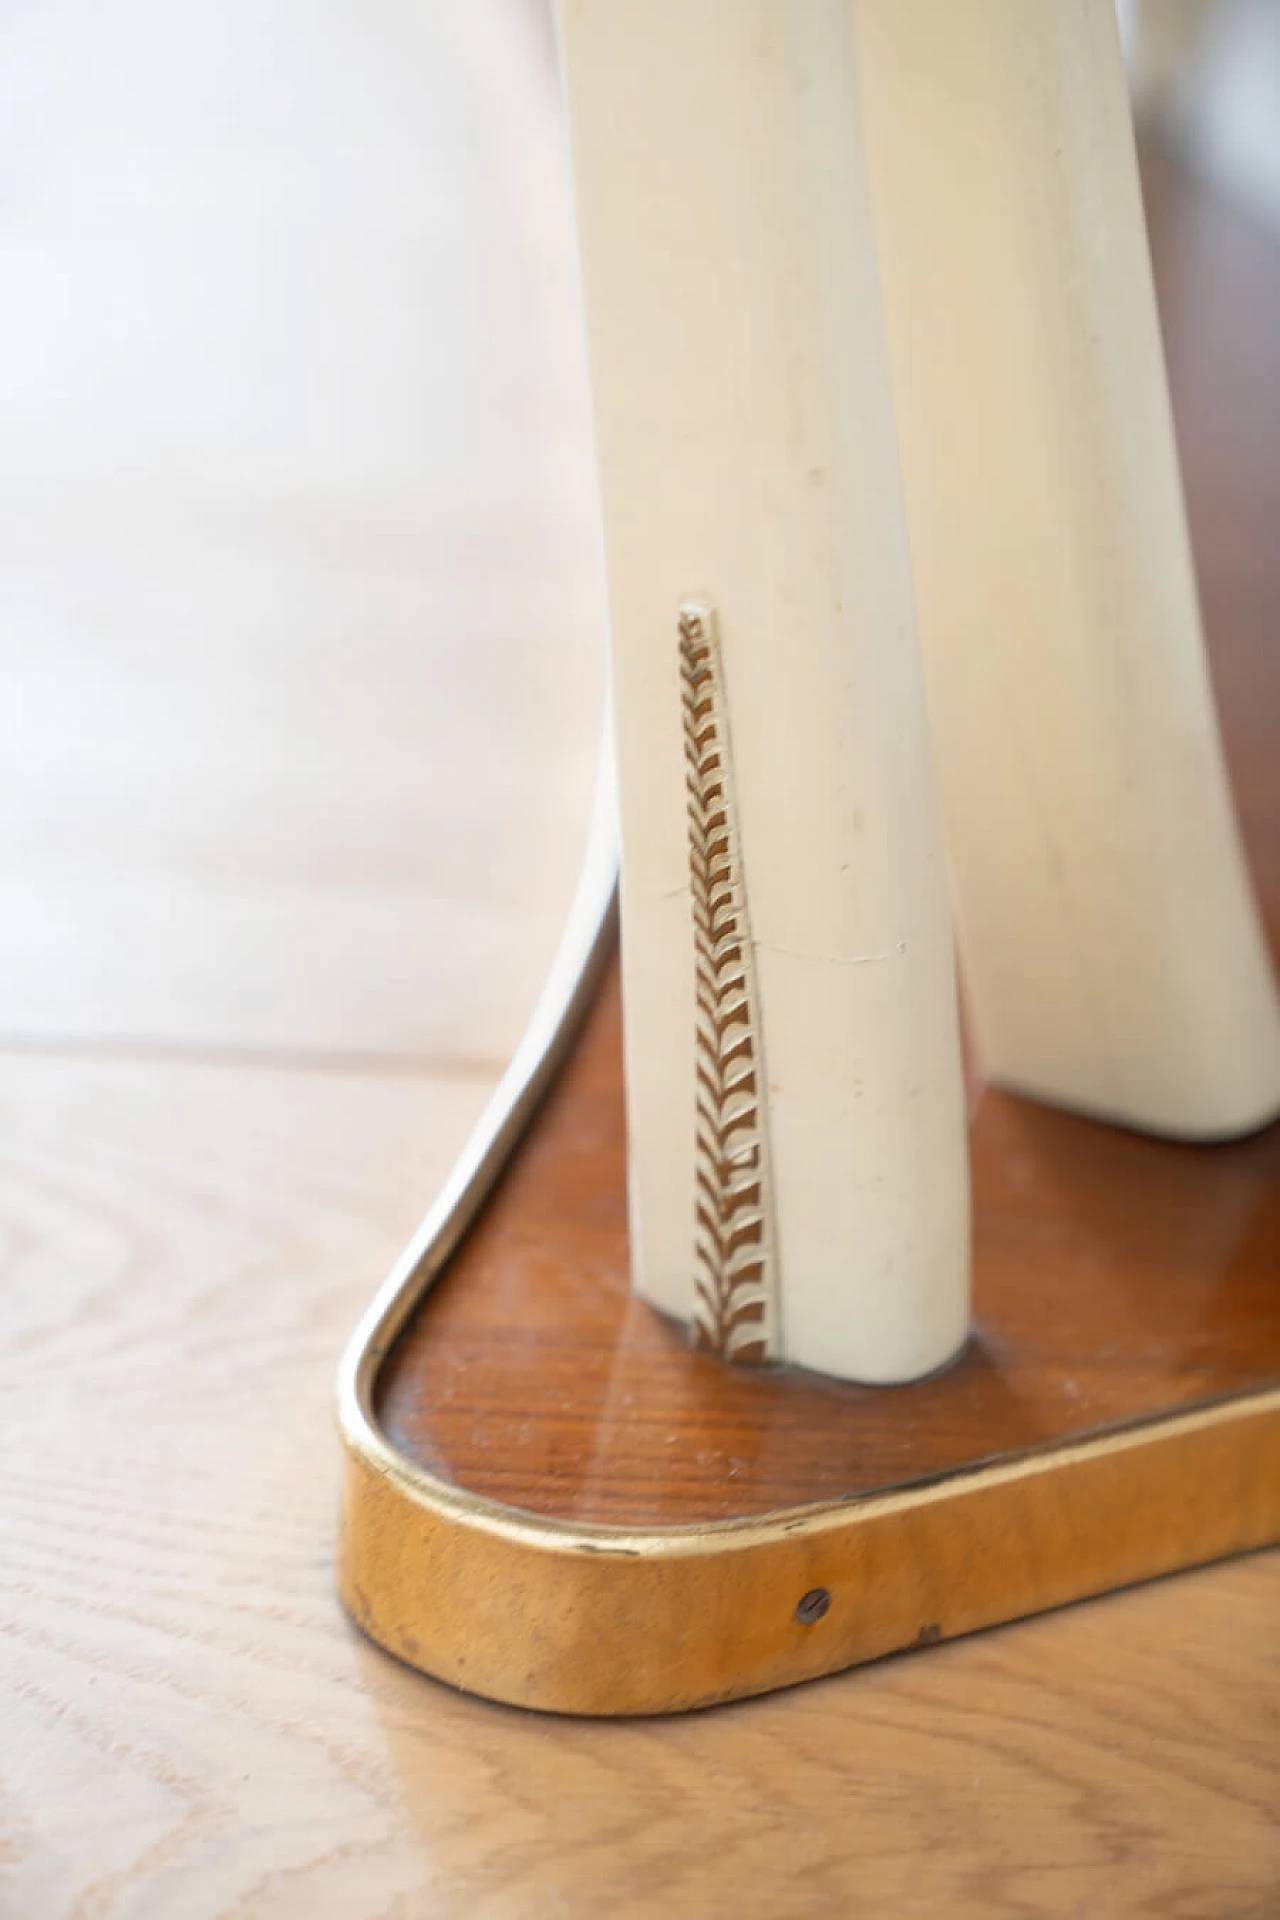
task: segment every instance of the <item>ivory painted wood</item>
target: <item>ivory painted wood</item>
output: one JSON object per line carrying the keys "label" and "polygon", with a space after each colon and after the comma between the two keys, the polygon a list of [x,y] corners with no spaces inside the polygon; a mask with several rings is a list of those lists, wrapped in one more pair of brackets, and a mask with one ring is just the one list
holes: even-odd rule
{"label": "ivory painted wood", "polygon": [[1002,1085],[1171,1135],[1211,1137],[1247,1131],[1280,1109],[1280,1026],[1272,968],[1251,898],[1221,756],[1185,522],[1114,10],[1111,0],[898,1],[856,6],[863,52],[862,103],[930,708],[969,1009],[986,1070]]}
{"label": "ivory painted wood", "polygon": [[[885,1381],[919,1376],[950,1359],[966,1334],[968,1217],[950,919],[933,791],[863,153],[854,17],[845,0],[564,1],[560,13],[603,501],[621,806],[632,1214],[637,1286],[650,1301],[689,1320],[708,1286],[702,1242],[760,1235],[772,1277],[741,1282],[743,1321],[725,1319],[741,1355],[770,1353],[844,1377]],[[730,824],[691,847],[680,610],[693,602],[716,632],[713,655],[695,698],[715,701],[714,775],[734,795]],[[751,1143],[730,1139],[723,1077],[751,1057],[735,1099],[752,1102]],[[752,1010],[726,1054],[721,1016],[726,993]],[[743,1187],[729,1196],[714,1168],[732,1166]]]}

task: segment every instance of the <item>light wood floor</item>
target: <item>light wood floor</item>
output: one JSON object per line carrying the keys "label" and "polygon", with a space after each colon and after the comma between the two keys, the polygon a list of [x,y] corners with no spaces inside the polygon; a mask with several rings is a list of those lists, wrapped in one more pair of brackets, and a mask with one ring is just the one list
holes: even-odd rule
{"label": "light wood floor", "polygon": [[[332,1374],[347,1333],[446,1170],[521,1027],[566,904],[584,827],[600,689],[598,560],[553,74],[539,9],[519,4],[197,9],[55,0],[6,22],[15,92],[0,333],[0,818],[0,1094],[4,1468],[0,1489],[0,1913],[15,1920],[399,1920],[604,1914],[1036,1916],[1236,1920],[1280,1913],[1280,1555],[1258,1556],[744,1706],[665,1723],[556,1723],[470,1701],[401,1669],[356,1637],[334,1600]],[[1280,257],[1197,195],[1173,196],[1162,220],[1180,411],[1206,450],[1191,476],[1197,532],[1220,530],[1205,601],[1264,618],[1266,514],[1245,468],[1272,458],[1280,376],[1260,396],[1247,342],[1198,352],[1203,328],[1280,288]]]}

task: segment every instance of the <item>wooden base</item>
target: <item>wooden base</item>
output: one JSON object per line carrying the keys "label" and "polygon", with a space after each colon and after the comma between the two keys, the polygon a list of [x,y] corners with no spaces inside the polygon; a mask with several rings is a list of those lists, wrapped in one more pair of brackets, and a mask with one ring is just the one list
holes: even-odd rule
{"label": "wooden base", "polygon": [[[699,1353],[628,1290],[619,996],[607,929],[591,940],[603,895],[598,871],[536,1041],[454,1184],[357,1338],[343,1379],[342,1412],[349,1457],[342,1546],[342,1594],[357,1622],[399,1657],[462,1687],[516,1704],[591,1715],[672,1711],[771,1689],[1280,1539],[1280,1127],[1225,1148],[1168,1145],[986,1091],[971,1129],[976,1208],[976,1330],[965,1354],[941,1375],[905,1388],[859,1388],[792,1371],[734,1371]],[[587,1018],[557,1079],[556,1058],[585,1008]],[[536,1116],[513,1154],[510,1139],[531,1106]]]}

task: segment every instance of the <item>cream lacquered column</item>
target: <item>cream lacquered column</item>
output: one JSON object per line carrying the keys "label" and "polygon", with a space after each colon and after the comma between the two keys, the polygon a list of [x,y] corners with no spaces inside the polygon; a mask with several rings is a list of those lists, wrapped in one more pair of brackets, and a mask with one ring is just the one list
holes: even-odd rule
{"label": "cream lacquered column", "polygon": [[1213,1137],[1252,1128],[1280,1107],[1280,1032],[1273,981],[1241,856],[1205,665],[1113,0],[852,0],[862,50],[862,101],[936,760],[969,999],[986,1070],[1004,1085],[1160,1132]]}
{"label": "cream lacquered column", "polygon": [[623,843],[623,944],[633,1257],[640,1290],[739,1358],[779,1357],[857,1380],[905,1380],[943,1364],[965,1339],[968,1310],[967,1177],[948,902],[935,806],[860,125],[855,16],[847,0],[563,0],[560,9],[604,510]]}

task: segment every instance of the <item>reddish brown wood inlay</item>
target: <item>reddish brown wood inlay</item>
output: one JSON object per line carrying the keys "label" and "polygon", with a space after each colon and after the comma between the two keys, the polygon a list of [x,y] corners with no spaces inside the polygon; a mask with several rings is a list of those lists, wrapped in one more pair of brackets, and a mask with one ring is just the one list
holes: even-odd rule
{"label": "reddish brown wood inlay", "polygon": [[[1165,1145],[990,1092],[981,1099],[971,1133],[975,1206],[975,1338],[945,1375],[896,1390],[849,1387],[796,1373],[744,1373],[703,1355],[628,1292],[618,983],[612,970],[569,1068],[451,1271],[419,1313],[383,1372],[378,1411],[392,1443],[431,1472],[512,1506],[564,1518],[620,1524],[679,1524],[766,1512],[909,1482],[1280,1382],[1280,1127],[1228,1147]],[[1158,268],[1163,224],[1178,219],[1180,272],[1198,263],[1196,282],[1180,285],[1168,345],[1207,626],[1235,788],[1273,942],[1280,922],[1280,252],[1247,227],[1154,176],[1147,179]]]}

